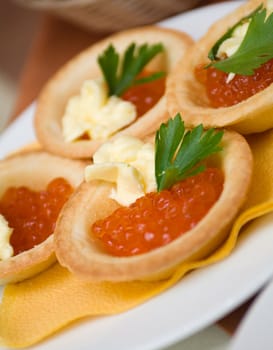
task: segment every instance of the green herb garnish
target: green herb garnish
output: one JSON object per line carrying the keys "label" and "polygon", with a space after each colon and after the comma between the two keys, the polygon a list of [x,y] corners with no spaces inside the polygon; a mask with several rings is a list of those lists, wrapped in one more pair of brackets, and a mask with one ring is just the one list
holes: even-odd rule
{"label": "green herb garnish", "polygon": [[191,130],[185,131],[184,123],[179,113],[177,114],[174,119],[170,119],[166,124],[162,124],[156,134],[155,143],[155,172],[158,191],[169,188],[174,184],[186,178],[197,174],[205,170],[205,165],[199,163],[209,156],[221,150],[222,148],[219,144],[223,135],[223,131],[216,131],[212,128],[206,131],[204,131],[202,124]]}
{"label": "green herb garnish", "polygon": [[164,50],[164,49],[162,44],[157,44],[151,45],[145,44],[138,46],[133,42],[126,50],[123,57],[122,62],[120,62],[121,58],[111,43],[102,55],[98,57],[98,62],[109,88],[109,96],[115,95],[119,96],[132,85],[149,82],[165,75],[165,72],[157,72],[144,78],[137,79],[137,76],[143,69],[156,55]]}
{"label": "green herb garnish", "polygon": [[254,14],[261,10],[262,6],[261,4],[258,8],[257,8],[247,16],[246,16],[242,18],[233,26],[229,29],[227,31],[221,38],[217,40],[213,47],[211,49],[208,54],[208,58],[212,61],[218,60],[217,53],[221,45],[225,40],[230,38],[236,28],[244,24],[245,23],[252,18]]}
{"label": "green herb garnish", "polygon": [[[261,6],[259,6],[252,14],[242,20],[250,19],[248,30],[240,46],[236,52],[228,58],[213,62],[208,66],[212,66],[227,73],[232,73],[244,75],[250,75],[254,74],[254,70],[260,67],[264,63],[273,58],[273,13],[266,18],[266,9]],[[232,31],[239,25],[237,24],[227,32],[213,47],[209,54],[209,59],[216,59],[216,53],[221,43],[232,34]]]}

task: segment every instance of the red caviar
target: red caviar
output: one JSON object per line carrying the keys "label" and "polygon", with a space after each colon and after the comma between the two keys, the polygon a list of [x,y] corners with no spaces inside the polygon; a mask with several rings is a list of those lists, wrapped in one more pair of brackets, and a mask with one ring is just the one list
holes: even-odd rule
{"label": "red caviar", "polygon": [[[127,89],[123,94],[121,98],[128,101],[132,103],[136,106],[137,112],[138,117],[144,114],[156,104],[163,95],[165,90],[165,83],[166,79],[164,76],[153,81],[133,86]],[[144,71],[138,76],[142,78],[151,74],[152,73]]]}
{"label": "red caviar", "polygon": [[212,67],[205,69],[202,67],[197,67],[195,73],[198,80],[206,86],[206,91],[212,107],[218,108],[219,107],[224,107],[231,106],[243,101],[268,87],[273,81],[273,58],[254,71],[254,74],[250,76],[245,76],[237,74],[235,76],[231,81],[227,82],[228,74]]}
{"label": "red caviar", "polygon": [[14,255],[30,249],[42,242],[54,231],[56,220],[63,205],[72,193],[72,188],[68,182],[62,178],[56,178],[50,182],[45,190],[38,192],[32,190],[26,187],[9,187],[0,200],[0,212],[8,222],[13,231],[11,236],[10,243],[14,250]]}
{"label": "red caviar", "polygon": [[102,245],[104,249],[112,255],[121,256],[129,256],[144,253],[161,246],[167,244],[192,228],[202,219],[217,200],[222,192],[224,179],[222,171],[216,168],[208,168],[203,172],[195,176],[189,178],[176,184],[169,190],[164,190],[160,192],[151,192],[140,198],[128,207],[121,207],[105,219],[95,222],[92,227],[92,232]]}

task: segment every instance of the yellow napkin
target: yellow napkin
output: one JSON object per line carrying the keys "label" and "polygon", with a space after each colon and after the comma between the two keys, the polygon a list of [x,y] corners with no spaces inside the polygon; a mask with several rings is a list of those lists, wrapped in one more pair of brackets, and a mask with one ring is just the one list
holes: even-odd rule
{"label": "yellow napkin", "polygon": [[220,248],[207,258],[203,260],[181,264],[171,278],[163,281],[154,282],[88,283],[79,280],[58,264],[34,278],[17,284],[6,286],[4,293],[2,303],[0,307],[0,336],[2,341],[6,346],[15,347],[25,347],[36,343],[54,333],[61,328],[81,318],[88,316],[108,315],[122,312],[131,308],[172,286],[187,272],[216,262],[228,256],[235,246],[239,232],[245,223],[260,216],[273,211],[273,161],[273,130],[261,134],[248,137],[254,156],[254,181],[250,190],[244,209],[234,224],[228,239]]}

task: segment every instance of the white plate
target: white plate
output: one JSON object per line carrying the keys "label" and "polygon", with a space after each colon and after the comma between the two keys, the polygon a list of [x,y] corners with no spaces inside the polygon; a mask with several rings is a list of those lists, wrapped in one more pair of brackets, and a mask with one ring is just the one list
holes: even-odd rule
{"label": "white plate", "polygon": [[[186,338],[219,319],[255,293],[263,286],[273,273],[273,226],[272,221],[273,215],[268,215],[248,226],[249,235],[239,243],[233,254],[227,259],[222,262],[187,275],[182,281],[169,290],[132,310],[119,315],[99,318],[82,322],[60,333],[35,347],[38,350],[70,349],[129,350],[145,350],[160,349]],[[238,2],[230,2],[198,9],[162,22],[166,26],[186,31],[196,38],[202,35],[213,21],[238,6]],[[32,127],[32,119],[35,106],[31,106],[13,125],[0,136],[0,157],[35,138]]]}
{"label": "white plate", "polygon": [[234,338],[231,345],[230,350],[243,350],[241,349],[254,350],[258,349],[267,350],[272,350],[273,346],[273,331],[272,333],[273,315],[272,311],[273,307],[273,281],[271,281],[261,294],[257,297],[251,308],[249,309]]}

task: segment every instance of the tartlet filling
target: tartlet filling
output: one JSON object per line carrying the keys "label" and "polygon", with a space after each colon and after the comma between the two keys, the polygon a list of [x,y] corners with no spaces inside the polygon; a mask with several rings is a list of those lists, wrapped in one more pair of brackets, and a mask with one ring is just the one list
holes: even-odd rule
{"label": "tartlet filling", "polygon": [[[154,57],[164,49],[162,44],[149,45],[145,44],[137,46],[133,42],[127,48],[121,57],[112,44],[97,58],[97,62],[100,68],[103,77],[99,79],[88,80],[83,83],[80,94],[72,97],[67,102],[62,120],[63,134],[65,142],[72,142],[82,138],[94,140],[106,140],[119,131],[133,122],[138,117],[145,113],[157,103],[164,93],[165,80],[161,78],[165,76],[165,72],[148,72],[143,69]],[[160,83],[156,84],[153,83],[160,78]]]}
{"label": "tartlet filling", "polygon": [[0,201],[0,212],[12,229],[9,241],[9,243],[12,248],[12,255],[16,255],[28,250],[43,242],[54,230],[57,218],[62,207],[72,193],[72,187],[64,178],[56,178],[50,182],[45,190],[39,191],[34,191],[26,187],[11,187],[6,190]]}
{"label": "tartlet filling", "polygon": [[223,189],[224,177],[222,171],[216,168],[207,168],[204,172],[177,183],[169,190],[164,190],[160,192],[151,192],[140,198],[128,207],[122,207],[106,218],[98,221],[93,224],[91,228],[92,235],[95,237],[104,250],[113,255],[118,256],[129,256],[144,253],[159,247],[164,246],[196,226],[218,199]]}
{"label": "tartlet filling", "polygon": [[232,27],[220,38],[216,42],[210,50],[207,57],[211,60],[210,64],[202,64],[195,68],[195,76],[201,83],[205,85],[206,93],[212,107],[228,107],[239,103],[263,90],[273,83],[272,63],[272,38],[268,32],[272,30],[273,17],[272,12],[272,0],[266,1],[266,7],[260,6],[247,16],[243,18]]}
{"label": "tartlet filling", "polygon": [[150,143],[145,143],[139,139],[131,136],[121,136],[115,140],[104,144],[94,153],[93,160],[93,164],[86,167],[85,172],[85,181],[100,180],[111,182],[113,186],[110,197],[114,199],[120,204],[125,206],[129,205],[146,193],[155,190],[156,187],[154,165],[155,157],[154,146]]}
{"label": "tartlet filling", "polygon": [[195,73],[197,79],[205,85],[207,95],[209,99],[211,106],[215,108],[224,107],[228,107],[239,103],[245,100],[266,88],[273,83],[273,60],[270,60],[263,64],[260,68],[256,69],[254,74],[250,76],[247,76],[236,74],[232,80],[228,81],[229,74],[221,71],[219,69],[212,67],[205,69],[203,67],[197,67]]}

